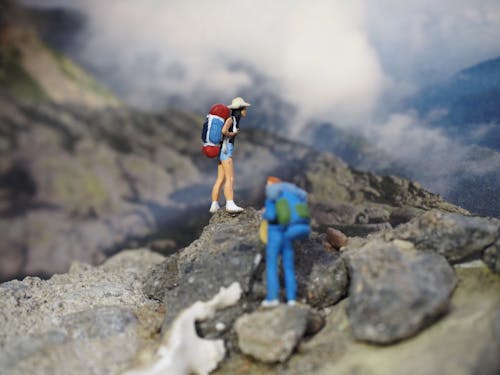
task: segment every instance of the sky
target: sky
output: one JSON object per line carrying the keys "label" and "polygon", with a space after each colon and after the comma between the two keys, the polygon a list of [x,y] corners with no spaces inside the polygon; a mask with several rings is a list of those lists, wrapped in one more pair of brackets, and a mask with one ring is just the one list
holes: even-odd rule
{"label": "sky", "polygon": [[[441,170],[456,170],[463,167],[469,152],[436,129],[429,130],[427,124],[412,111],[402,113],[394,112],[393,104],[431,83],[446,79],[458,71],[485,60],[500,56],[500,1],[496,0],[274,0],[255,0],[243,2],[231,0],[106,0],[24,0],[38,6],[62,5],[72,7],[88,16],[88,26],[79,46],[80,55],[99,71],[107,74],[112,85],[129,104],[146,109],[160,109],[169,103],[176,103],[186,108],[201,112],[215,97],[226,103],[242,92],[272,94],[297,109],[290,120],[292,134],[299,134],[301,129],[311,118],[362,131],[380,147],[393,153],[394,157],[414,163],[425,186],[443,193],[449,183]],[[473,169],[473,174],[499,167],[497,158]],[[256,99],[250,95],[244,99],[251,102]],[[415,163],[424,156],[430,160]]]}

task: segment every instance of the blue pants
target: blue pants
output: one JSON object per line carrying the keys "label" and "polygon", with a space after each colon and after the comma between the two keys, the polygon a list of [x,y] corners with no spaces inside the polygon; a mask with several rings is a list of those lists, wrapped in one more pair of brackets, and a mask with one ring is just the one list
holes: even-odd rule
{"label": "blue pants", "polygon": [[278,258],[281,254],[285,280],[286,296],[288,301],[296,299],[296,285],[294,263],[294,251],[292,245],[292,239],[285,235],[286,231],[282,226],[276,225],[268,225],[268,239],[266,253],[266,270],[267,292],[267,300],[277,300],[279,296],[279,291],[280,287],[279,283]]}
{"label": "blue pants", "polygon": [[221,147],[220,156],[219,154],[220,161],[224,161],[232,157],[233,155],[234,147],[233,143],[229,142],[227,142],[227,149],[223,151]]}

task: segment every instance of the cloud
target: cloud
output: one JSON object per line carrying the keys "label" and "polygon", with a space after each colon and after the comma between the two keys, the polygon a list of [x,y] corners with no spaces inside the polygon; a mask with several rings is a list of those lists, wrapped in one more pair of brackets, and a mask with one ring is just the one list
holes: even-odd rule
{"label": "cloud", "polygon": [[231,68],[236,63],[243,63],[266,75],[276,84],[275,90],[306,113],[333,118],[340,123],[354,123],[368,120],[376,108],[384,105],[380,98],[395,89],[403,95],[420,81],[450,74],[461,68],[500,53],[497,37],[500,33],[500,2],[492,0],[453,0],[433,1],[357,0],[273,1],[257,0],[245,3],[223,0],[202,1],[192,0],[99,1],[95,0],[25,0],[38,6],[71,6],[88,15],[90,20],[87,42],[83,47],[82,54],[97,67],[110,70],[123,94],[133,103],[143,106],[159,106],[169,97],[193,98],[210,92],[229,99],[241,88],[252,84],[252,78],[245,70]]}
{"label": "cloud", "polygon": [[[265,106],[281,102],[280,108],[294,108],[288,121],[290,134],[295,134],[312,119],[363,131],[382,148],[406,165],[424,185],[443,194],[452,182],[449,177],[461,173],[486,173],[499,166],[498,155],[471,162],[474,151],[451,140],[412,113],[392,113],[392,104],[427,84],[443,79],[468,66],[500,55],[500,2],[496,0],[352,0],[271,1],[257,0],[242,2],[227,0],[142,0],[24,0],[36,6],[70,6],[86,14],[89,21],[84,44],[80,46],[80,58],[111,85],[129,103],[147,109],[161,109],[167,104],[180,105],[187,109],[202,112],[215,100],[229,102],[232,97],[245,93],[245,99],[255,103],[254,111],[266,111]],[[273,116],[267,112],[267,118],[286,118],[283,114]]]}
{"label": "cloud", "polygon": [[447,0],[435,1],[431,0],[411,1],[380,0],[363,2],[366,20],[365,29],[384,67],[397,82],[428,83],[437,79],[441,79],[466,67],[500,55],[500,45],[497,40],[500,33],[500,2],[493,0]]}
{"label": "cloud", "polygon": [[223,0],[203,2],[193,0],[171,1],[152,0],[140,2],[130,0],[116,1],[76,0],[62,1],[48,0],[45,5],[70,5],[88,15],[90,20],[86,42],[81,51],[82,56],[99,70],[107,70],[115,81],[115,85],[129,101],[140,106],[159,107],[170,97],[179,97],[195,101],[200,95],[215,94],[228,100],[242,88],[253,85],[252,76],[244,69],[235,68],[238,64],[248,66],[266,76],[275,83],[274,91],[298,107],[307,115],[332,116],[339,122],[365,121],[374,110],[386,79],[378,61],[377,52],[372,48],[360,21],[361,14],[356,3],[350,4],[344,1],[303,1],[271,2],[260,0],[245,3]]}
{"label": "cloud", "polygon": [[218,96],[228,100],[243,88],[256,84],[247,70],[233,68],[241,63],[267,76],[274,84],[275,93],[299,107],[305,116],[324,117],[346,125],[366,122],[383,107],[388,97],[406,95],[422,82],[448,75],[468,65],[500,54],[497,37],[500,33],[500,3],[495,0],[449,0],[437,1],[355,0],[273,1],[258,0],[244,3],[226,0],[199,1],[191,0],[100,1],[96,0],[24,0],[38,6],[70,6],[88,15],[90,20],[86,41],[81,50],[82,57],[98,71],[108,75],[114,86],[130,103],[149,108],[161,107],[172,98],[191,103],[201,96]]}
{"label": "cloud", "polygon": [[[414,112],[392,114],[385,122],[375,124],[365,132],[367,138],[372,140],[375,145],[389,156],[387,160],[403,165],[410,177],[417,180],[430,190],[446,196],[449,191],[456,189],[461,180],[465,175],[469,178],[482,177],[490,175],[498,175],[500,170],[500,153],[490,150],[464,144],[449,138],[439,129],[430,127]],[[372,169],[379,160],[364,160],[366,169]],[[377,168],[384,169],[383,165],[378,164]]]}

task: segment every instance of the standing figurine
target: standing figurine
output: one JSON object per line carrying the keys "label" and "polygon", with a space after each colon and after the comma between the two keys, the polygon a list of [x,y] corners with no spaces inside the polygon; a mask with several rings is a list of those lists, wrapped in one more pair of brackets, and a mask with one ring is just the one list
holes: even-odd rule
{"label": "standing figurine", "polygon": [[287,304],[292,305],[296,304],[296,282],[295,277],[293,240],[307,237],[310,232],[309,220],[310,216],[307,204],[307,193],[293,184],[283,181],[276,177],[271,176],[267,178],[265,208],[263,217],[267,223],[266,272],[267,290],[267,297],[261,304],[266,307],[279,305],[279,286],[278,257],[281,256],[284,274]]}
{"label": "standing figurine", "polygon": [[220,207],[218,202],[222,185],[224,182],[224,195],[226,199],[226,211],[233,213],[243,212],[243,208],[236,205],[234,201],[234,176],[233,153],[235,137],[238,133],[240,121],[242,117],[246,117],[248,108],[251,104],[244,101],[240,96],[233,99],[231,104],[227,107],[231,110],[231,116],[226,120],[222,129],[222,134],[224,138],[221,150],[219,156],[219,160],[217,172],[217,178],[212,189],[212,203],[209,211],[214,214]]}

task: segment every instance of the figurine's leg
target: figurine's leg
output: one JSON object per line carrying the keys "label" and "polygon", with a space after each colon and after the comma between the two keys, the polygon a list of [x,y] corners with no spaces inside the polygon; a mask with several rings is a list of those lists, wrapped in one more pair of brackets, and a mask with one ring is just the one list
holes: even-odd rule
{"label": "figurine's leg", "polygon": [[282,230],[276,225],[268,225],[268,241],[266,251],[266,270],[267,292],[267,301],[277,301],[279,294],[278,262],[278,258],[283,238]]}
{"label": "figurine's leg", "polygon": [[221,162],[223,169],[225,178],[224,189],[224,194],[227,201],[233,201],[234,189],[234,166],[232,157],[227,156]]}
{"label": "figurine's leg", "polygon": [[224,184],[225,176],[225,172],[221,162],[218,164],[217,173],[217,178],[213,186],[211,197],[213,202],[219,200],[220,193],[223,182]]}
{"label": "figurine's leg", "polygon": [[286,296],[288,302],[292,301],[295,302],[296,298],[296,289],[297,289],[295,276],[294,257],[294,250],[292,245],[292,241],[284,237],[283,240],[283,248],[282,261],[284,270],[284,274],[286,290]]}

